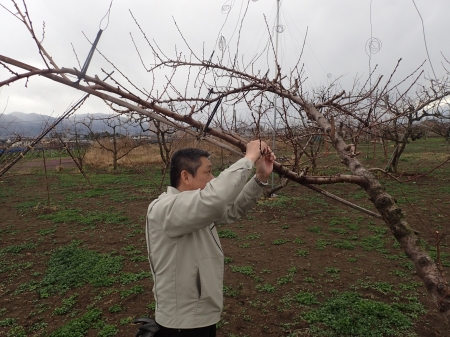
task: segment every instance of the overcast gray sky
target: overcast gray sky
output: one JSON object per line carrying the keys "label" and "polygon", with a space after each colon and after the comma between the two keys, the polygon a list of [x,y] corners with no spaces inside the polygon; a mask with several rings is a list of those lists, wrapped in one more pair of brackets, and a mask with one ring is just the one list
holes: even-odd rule
{"label": "overcast gray sky", "polygon": [[[443,54],[450,61],[450,46],[448,42],[450,33],[450,0],[282,0],[280,12],[279,56],[282,67],[286,69],[292,67],[301,50],[307,29],[308,33],[302,61],[305,65],[305,74],[308,78],[306,85],[310,88],[326,84],[340,75],[344,89],[351,84],[356,75],[366,79],[369,72],[369,57],[366,45],[371,36],[382,42],[379,52],[371,55],[371,69],[378,65],[376,74],[388,77],[399,59],[403,59],[396,78],[400,80],[416,69],[425,60],[425,77],[432,78],[445,75]],[[175,26],[174,18],[192,48],[200,56],[204,51],[206,60],[214,49],[216,56],[221,54],[217,42],[222,35],[231,51],[235,53],[240,23],[243,13],[247,10],[241,33],[239,53],[249,58],[264,49],[268,40],[265,16],[270,30],[274,31],[276,23],[277,1],[272,0],[194,0],[114,0],[111,9],[108,26],[102,35],[98,47],[109,59],[139,85],[144,86],[153,80],[143,69],[130,37],[130,32],[142,48],[142,57],[150,64],[153,60],[130,13],[134,15],[150,40],[154,39],[164,51],[173,56],[176,44],[178,52],[187,50]],[[44,46],[60,67],[79,67],[71,44],[73,44],[82,65],[91,47],[82,32],[93,41],[98,31],[100,23],[109,8],[111,0],[29,0],[27,4],[36,32],[40,35],[45,21],[45,35]],[[10,113],[15,111],[60,116],[71,103],[82,97],[83,93],[42,78],[32,78],[25,89],[25,80],[0,89],[0,112]],[[0,6],[0,54],[40,67],[44,65],[28,32],[20,21]],[[113,70],[97,52],[93,58],[87,75],[105,77],[100,69]],[[99,99],[92,97],[83,106],[80,113],[109,112],[109,108]],[[273,68],[273,57],[265,55],[255,64],[262,69]],[[11,0],[0,0],[0,4],[14,11]],[[2,68],[0,72],[0,82],[12,76]],[[156,78],[156,85],[165,85],[165,78]],[[424,31],[429,54],[430,60],[425,47]],[[107,19],[102,22],[102,28],[106,27]]]}

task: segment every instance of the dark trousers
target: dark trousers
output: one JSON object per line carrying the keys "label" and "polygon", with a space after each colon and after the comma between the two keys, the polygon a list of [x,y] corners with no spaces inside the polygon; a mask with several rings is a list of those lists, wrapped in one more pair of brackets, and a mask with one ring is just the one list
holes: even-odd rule
{"label": "dark trousers", "polygon": [[186,329],[177,329],[167,328],[160,325],[160,329],[156,335],[156,337],[216,337],[216,324],[209,326],[200,328]]}

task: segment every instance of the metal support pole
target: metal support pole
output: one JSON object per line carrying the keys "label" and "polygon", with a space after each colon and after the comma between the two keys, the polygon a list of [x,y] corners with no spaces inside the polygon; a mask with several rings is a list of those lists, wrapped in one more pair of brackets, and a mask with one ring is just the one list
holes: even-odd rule
{"label": "metal support pole", "polygon": [[[277,14],[276,35],[275,57],[275,80],[278,76],[278,39],[279,31],[278,33],[279,20],[279,16],[280,0],[277,0]],[[274,94],[273,105],[274,105],[273,122],[273,138],[272,151],[275,151],[276,147],[276,131],[277,123],[276,125],[277,105],[277,96],[278,95]],[[271,178],[271,187],[273,190],[274,186],[274,174],[272,171]]]}

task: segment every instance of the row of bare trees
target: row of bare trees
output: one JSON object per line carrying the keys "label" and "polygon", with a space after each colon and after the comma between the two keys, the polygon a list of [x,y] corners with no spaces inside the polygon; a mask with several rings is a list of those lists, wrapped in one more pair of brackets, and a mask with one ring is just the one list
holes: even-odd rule
{"label": "row of bare trees", "polygon": [[[134,149],[145,143],[157,144],[160,150],[160,156],[165,166],[168,162],[171,154],[171,141],[180,136],[177,130],[166,126],[160,122],[145,117],[135,116],[129,120],[117,118],[116,116],[94,117],[88,115],[80,120],[69,120],[71,126],[58,132],[54,131],[50,132],[46,140],[34,148],[37,149],[66,149],[73,152],[80,166],[83,167],[83,160],[87,149],[91,144],[111,154],[114,170],[118,169],[118,163],[120,159],[125,157]],[[383,148],[386,171],[397,173],[399,160],[408,142],[425,137],[443,137],[448,141],[450,134],[450,122],[443,119],[426,119],[421,123],[410,122],[406,123],[393,119],[390,125],[370,129],[355,136],[354,129],[341,123],[340,128],[341,134],[351,141],[356,149],[360,142],[378,144]],[[328,150],[329,144],[324,134],[315,126],[294,124],[289,121],[284,111],[277,132],[277,140],[286,144],[293,151],[291,156],[280,156],[281,160],[290,167],[292,171],[299,173],[306,162],[311,174],[315,172],[322,152]],[[5,163],[23,147],[26,140],[31,139],[19,133],[13,133],[8,140],[4,139],[0,140],[0,163]],[[251,136],[255,133],[255,129],[241,121],[241,132]],[[137,125],[142,132],[132,135],[128,132],[128,128]],[[271,130],[265,130],[259,134],[268,140],[271,135]],[[93,127],[94,122],[101,122],[103,131],[99,132]],[[0,124],[4,133],[8,131],[8,125],[3,123],[0,115]],[[388,151],[388,144],[393,144],[393,151]],[[219,123],[213,125],[220,127]]]}
{"label": "row of bare trees", "polygon": [[[267,70],[257,68],[256,60],[268,50],[263,51],[246,62],[230,49],[213,59],[196,53],[191,47],[186,54],[179,52],[172,56],[142,34],[152,53],[148,60],[143,61],[144,69],[161,82],[162,89],[153,83],[150,88],[139,88],[118,66],[101,54],[120,75],[104,81],[93,75],[87,75],[72,67],[60,68],[50,56],[34,32],[29,15],[14,2],[17,13],[10,13],[23,22],[35,41],[43,61],[41,69],[0,54],[0,62],[10,73],[10,78],[0,81],[0,87],[38,75],[61,84],[100,98],[118,113],[129,116],[136,115],[149,119],[161,130],[163,125],[214,144],[235,153],[244,152],[247,136],[234,132],[232,111],[245,109],[244,122],[253,126],[252,137],[262,137],[274,109],[273,96],[277,96],[276,115],[283,124],[282,128],[272,126],[272,132],[278,132],[277,137],[289,142],[294,150],[293,164],[289,168],[275,162],[275,171],[285,178],[325,194],[317,185],[344,183],[356,184],[365,191],[376,212],[370,212],[375,216],[382,218],[405,253],[414,264],[418,275],[444,316],[450,319],[450,289],[441,269],[424,249],[395,200],[370,171],[358,160],[360,140],[375,139],[395,142],[395,149],[386,165],[386,171],[396,172],[398,163],[408,141],[421,137],[419,122],[432,118],[446,128],[442,133],[448,138],[448,103],[444,100],[450,93],[448,78],[424,80],[422,65],[403,80],[395,81],[396,67],[387,79],[380,77],[356,84],[344,90],[335,82],[327,87],[312,90],[307,88],[300,56],[296,65],[291,69],[283,69],[278,65],[276,74],[269,79]],[[347,173],[331,176],[314,175],[314,168],[320,159],[317,154],[321,146],[331,146],[338,155],[341,166]],[[212,115],[217,102],[221,102],[219,114]],[[162,156],[167,156],[171,150],[161,148]],[[144,54],[136,44],[140,59]],[[76,78],[82,78],[83,82],[77,83]]]}
{"label": "row of bare trees", "polygon": [[[89,148],[96,148],[108,153],[112,159],[113,170],[117,170],[119,161],[135,149],[144,144],[158,144],[162,161],[166,165],[170,157],[171,142],[174,137],[175,129],[166,127],[160,123],[136,116],[131,116],[130,118],[118,117],[114,115],[100,115],[94,116],[88,115],[81,118],[72,118],[67,120],[66,128],[59,127],[59,131],[49,131],[45,138],[32,147],[34,151],[53,150],[66,150],[73,157],[80,169],[84,167],[84,158]],[[0,169],[18,156],[23,156],[24,149],[31,145],[33,138],[10,128],[8,123],[2,123],[2,116],[0,116],[0,125],[3,134],[9,137],[4,136],[0,143]],[[43,123],[42,130],[46,130],[47,125]]]}

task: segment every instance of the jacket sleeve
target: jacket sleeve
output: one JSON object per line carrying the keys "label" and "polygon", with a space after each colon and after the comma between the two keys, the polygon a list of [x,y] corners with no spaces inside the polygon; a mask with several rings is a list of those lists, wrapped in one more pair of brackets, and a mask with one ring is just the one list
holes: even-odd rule
{"label": "jacket sleeve", "polygon": [[216,223],[217,225],[223,224],[227,224],[235,222],[236,220],[240,218],[250,209],[256,204],[263,190],[263,187],[259,186],[254,179],[250,179],[246,184],[244,188],[238,196],[234,203],[223,215]]}
{"label": "jacket sleeve", "polygon": [[164,232],[170,237],[175,237],[190,233],[207,226],[219,220],[222,216],[234,203],[240,194],[253,170],[253,165],[252,161],[246,158],[242,158],[223,172],[216,178],[210,181],[203,190],[186,191],[176,194],[167,194],[159,200],[152,211],[158,212],[156,216],[161,221]]}

